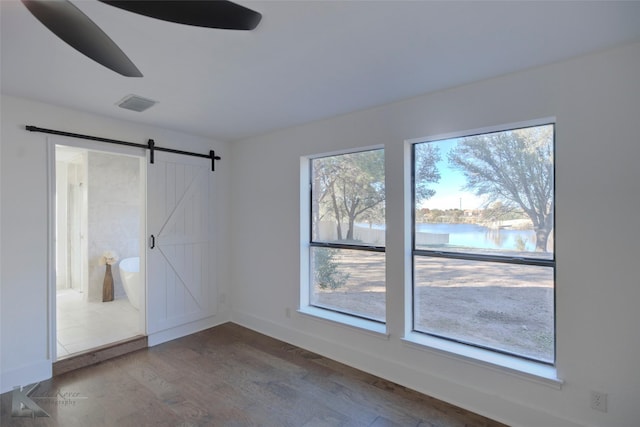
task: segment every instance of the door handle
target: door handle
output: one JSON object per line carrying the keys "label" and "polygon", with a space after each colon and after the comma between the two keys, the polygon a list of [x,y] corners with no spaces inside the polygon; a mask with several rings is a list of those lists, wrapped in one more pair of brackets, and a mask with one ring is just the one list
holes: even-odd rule
{"label": "door handle", "polygon": [[152,235],[150,237],[150,249],[154,249],[155,247],[155,237],[156,236]]}

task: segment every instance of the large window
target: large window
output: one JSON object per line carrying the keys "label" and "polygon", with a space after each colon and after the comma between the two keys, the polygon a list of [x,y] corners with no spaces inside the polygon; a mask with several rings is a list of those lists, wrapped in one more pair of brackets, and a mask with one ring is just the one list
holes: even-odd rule
{"label": "large window", "polygon": [[315,158],[310,161],[310,183],[311,193],[309,258],[310,274],[309,304],[314,307],[378,322],[385,322],[386,295],[385,278],[385,211],[384,150],[372,150]]}
{"label": "large window", "polygon": [[413,330],[436,337],[550,364],[555,360],[554,292],[555,270],[554,241],[554,124],[543,124],[534,126],[417,143],[413,146]]}

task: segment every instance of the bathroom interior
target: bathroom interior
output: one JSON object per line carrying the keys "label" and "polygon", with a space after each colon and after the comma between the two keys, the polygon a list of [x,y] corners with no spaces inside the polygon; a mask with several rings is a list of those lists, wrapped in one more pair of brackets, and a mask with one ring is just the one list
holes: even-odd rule
{"label": "bathroom interior", "polygon": [[[56,319],[57,360],[84,353],[100,347],[145,334],[144,311],[144,272],[141,248],[144,226],[144,190],[141,177],[144,166],[143,158],[61,145],[55,145],[56,195],[55,199]],[[113,282],[113,301],[104,301],[103,290],[108,267],[109,263]]]}

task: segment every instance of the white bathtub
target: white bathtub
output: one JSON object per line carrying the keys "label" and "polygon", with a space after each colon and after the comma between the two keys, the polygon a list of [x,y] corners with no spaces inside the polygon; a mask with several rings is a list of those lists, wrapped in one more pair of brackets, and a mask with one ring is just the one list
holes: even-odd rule
{"label": "white bathtub", "polygon": [[139,309],[142,290],[142,284],[140,272],[140,257],[132,257],[130,258],[126,258],[120,261],[119,266],[120,274],[125,292],[131,304],[134,308]]}

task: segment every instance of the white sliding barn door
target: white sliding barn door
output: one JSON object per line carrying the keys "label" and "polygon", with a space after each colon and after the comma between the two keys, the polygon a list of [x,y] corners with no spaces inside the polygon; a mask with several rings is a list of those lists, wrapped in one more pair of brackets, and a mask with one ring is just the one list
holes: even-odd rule
{"label": "white sliding barn door", "polygon": [[216,286],[213,220],[213,181],[215,173],[211,171],[211,160],[161,152],[155,152],[155,163],[147,165],[147,229],[149,236],[147,254],[147,296],[148,334],[158,332],[211,316],[215,313]]}

